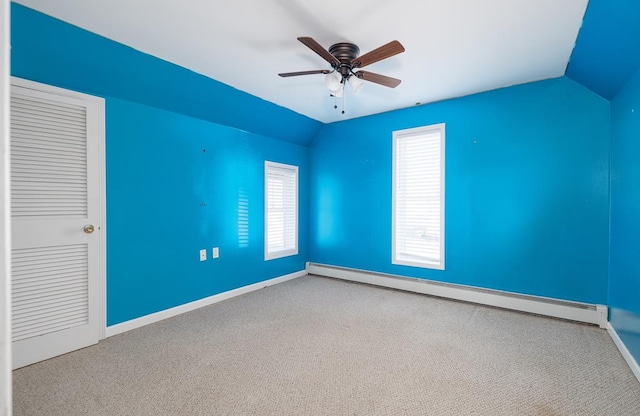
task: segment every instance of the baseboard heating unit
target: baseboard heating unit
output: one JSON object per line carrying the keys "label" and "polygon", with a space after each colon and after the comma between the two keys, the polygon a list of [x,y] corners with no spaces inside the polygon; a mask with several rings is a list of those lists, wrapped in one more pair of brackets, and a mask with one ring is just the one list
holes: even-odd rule
{"label": "baseboard heating unit", "polygon": [[596,305],[514,293],[432,281],[420,279],[320,264],[308,263],[306,273],[401,290],[497,307],[586,323],[597,325],[603,328],[607,328],[608,310],[605,305]]}

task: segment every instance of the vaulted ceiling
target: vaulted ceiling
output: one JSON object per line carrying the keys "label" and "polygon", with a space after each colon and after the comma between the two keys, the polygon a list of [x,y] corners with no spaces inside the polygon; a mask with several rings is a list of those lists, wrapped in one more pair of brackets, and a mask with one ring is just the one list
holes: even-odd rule
{"label": "vaulted ceiling", "polygon": [[[382,112],[508,86],[567,75],[609,100],[640,64],[639,8],[634,0],[525,0],[516,2],[507,0],[389,1],[363,1],[245,0],[227,1],[185,0],[178,2],[167,0],[69,0],[52,2],[47,0],[17,0],[21,4],[154,56],[187,68],[263,99],[325,123]],[[362,54],[397,38],[404,46],[407,52],[370,65],[367,70],[401,79],[402,83],[394,90],[369,82],[357,96],[347,89],[344,100],[345,114],[341,114],[342,102],[330,97],[322,74],[281,79],[277,74],[288,71],[330,69],[329,64],[297,40],[298,36],[310,36],[326,48],[337,42],[346,41],[358,44]]]}

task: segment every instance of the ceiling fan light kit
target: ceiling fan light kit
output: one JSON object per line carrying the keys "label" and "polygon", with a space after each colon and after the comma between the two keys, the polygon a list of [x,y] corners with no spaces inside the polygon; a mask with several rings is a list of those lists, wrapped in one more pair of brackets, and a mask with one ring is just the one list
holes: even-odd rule
{"label": "ceiling fan light kit", "polygon": [[359,57],[360,50],[355,44],[344,42],[334,44],[327,50],[310,37],[299,37],[298,40],[315,52],[329,63],[332,69],[291,72],[277,74],[282,77],[318,74],[326,74],[325,83],[330,91],[330,95],[338,98],[343,97],[345,84],[349,83],[355,96],[364,86],[363,80],[379,84],[391,88],[395,88],[400,84],[401,80],[379,74],[357,69],[390,57],[405,51],[404,47],[396,40],[390,42]]}

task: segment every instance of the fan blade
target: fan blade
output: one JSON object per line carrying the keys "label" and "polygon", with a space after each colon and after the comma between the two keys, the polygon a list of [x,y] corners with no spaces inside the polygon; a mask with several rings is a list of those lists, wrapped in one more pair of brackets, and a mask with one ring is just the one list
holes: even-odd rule
{"label": "fan blade", "polygon": [[340,61],[327,50],[314,40],[310,37],[298,37],[297,39],[302,43],[311,49],[328,62],[335,68],[341,64]]}
{"label": "fan blade", "polygon": [[382,46],[367,53],[352,60],[351,65],[352,63],[353,68],[359,68],[364,67],[371,64],[395,55],[401,53],[405,51],[404,47],[396,39]]}
{"label": "fan blade", "polygon": [[312,70],[308,71],[301,71],[295,72],[281,73],[277,74],[281,77],[288,77],[304,75],[319,74],[327,74],[331,72],[330,70]]}
{"label": "fan blade", "polygon": [[355,73],[358,78],[392,88],[397,87],[401,82],[401,80],[371,72],[365,71],[359,71]]}

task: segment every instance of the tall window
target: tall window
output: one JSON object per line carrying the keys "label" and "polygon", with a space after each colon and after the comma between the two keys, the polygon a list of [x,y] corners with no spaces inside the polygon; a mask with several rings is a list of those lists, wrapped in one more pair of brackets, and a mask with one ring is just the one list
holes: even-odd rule
{"label": "tall window", "polygon": [[269,260],[292,255],[298,254],[298,166],[288,165],[266,161],[265,166],[265,260]]}
{"label": "tall window", "polygon": [[396,264],[444,270],[444,168],[445,124],[429,126],[393,132],[393,199],[392,262]]}

